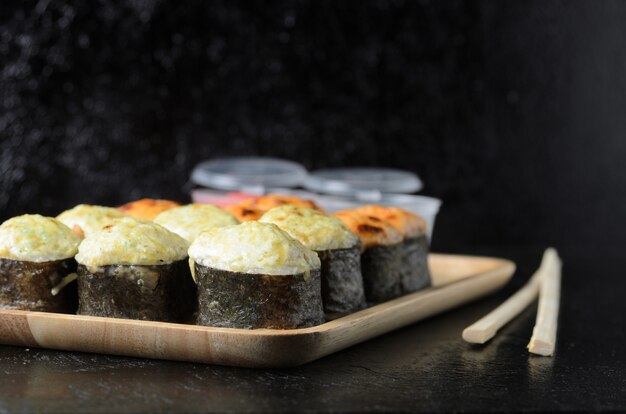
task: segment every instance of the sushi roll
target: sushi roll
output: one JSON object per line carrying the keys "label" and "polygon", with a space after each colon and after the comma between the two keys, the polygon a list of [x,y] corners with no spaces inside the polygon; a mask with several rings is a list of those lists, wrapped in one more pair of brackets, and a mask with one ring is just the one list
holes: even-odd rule
{"label": "sushi roll", "polygon": [[180,206],[180,204],[174,201],[161,199],[155,199],[146,198],[130,202],[116,208],[119,211],[130,217],[148,220],[152,220],[161,213],[170,209]]}
{"label": "sushi roll", "polygon": [[417,215],[397,207],[390,207],[375,205],[368,205],[357,208],[356,210],[367,215],[378,218],[388,223],[403,235],[402,272],[402,287],[404,293],[408,293],[431,286],[431,280],[427,260],[428,255],[427,224],[423,218]]}
{"label": "sushi roll", "polygon": [[322,298],[325,312],[330,314],[354,312],[366,306],[360,262],[360,242],[358,237],[353,233],[338,219],[309,208],[298,207],[293,205],[284,205],[272,209],[261,217],[260,222],[274,223],[306,247],[316,252],[320,258],[321,266]]}
{"label": "sushi roll", "polygon": [[222,226],[238,224],[238,220],[230,213],[216,206],[203,204],[192,204],[170,209],[159,214],[154,220],[155,223],[159,224],[184,238],[190,243],[204,230]]}
{"label": "sushi roll", "polygon": [[248,199],[241,202],[240,205],[244,207],[251,207],[266,212],[275,207],[286,205],[294,205],[300,207],[309,208],[321,211],[322,210],[314,201],[291,195],[274,194],[266,195]]}
{"label": "sushi roll", "polygon": [[152,222],[130,218],[117,219],[99,231],[87,236],[80,245],[76,260],[78,264],[78,295],[79,301],[78,314],[96,316],[159,321],[186,322],[190,319],[196,307],[196,289],[187,264],[187,253],[188,244],[183,238]]}
{"label": "sushi roll", "polygon": [[371,217],[354,210],[344,210],[333,214],[339,219],[353,232],[360,238],[362,246],[361,265],[365,293],[367,301],[375,303],[392,299],[401,295],[403,291],[402,282],[402,254],[403,250],[402,235],[389,224],[375,217]]}
{"label": "sushi roll", "polygon": [[236,225],[211,229],[200,234],[190,246],[189,254],[198,286],[199,309],[197,323],[201,325],[223,327],[252,329],[257,328],[288,329],[310,327],[324,322],[320,278],[320,262],[316,253],[310,250],[273,224],[254,221]]}
{"label": "sushi roll", "polygon": [[236,205],[225,206],[224,209],[233,215],[238,221],[242,222],[251,221],[255,221],[259,219],[263,215],[264,211],[254,207],[249,207],[238,204]]}
{"label": "sushi roll", "polygon": [[71,229],[82,238],[94,232],[99,230],[104,226],[110,223],[115,219],[123,218],[128,216],[113,208],[95,205],[81,204],[63,212],[57,216],[57,219]]}
{"label": "sushi roll", "polygon": [[258,220],[265,213],[275,207],[286,205],[291,205],[323,211],[315,202],[295,196],[274,194],[267,195],[249,198],[244,200],[238,204],[223,207],[232,214],[241,222]]}
{"label": "sushi roll", "polygon": [[80,243],[80,238],[66,226],[54,218],[37,215],[22,215],[8,220],[0,225],[0,309],[15,309],[54,312],[74,312],[76,308],[76,284],[70,284],[75,278],[76,265],[74,258]]}

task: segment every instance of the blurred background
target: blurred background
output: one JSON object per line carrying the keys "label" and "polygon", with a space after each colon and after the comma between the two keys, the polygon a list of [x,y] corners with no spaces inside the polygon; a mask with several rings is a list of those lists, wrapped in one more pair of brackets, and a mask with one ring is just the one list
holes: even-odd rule
{"label": "blurred background", "polygon": [[270,2],[130,0],[89,2],[64,0],[8,1],[0,4],[0,219],[32,212],[53,215],[80,202],[114,205],[142,197],[161,197],[189,201],[189,173],[198,162],[209,158],[240,155],[274,156],[298,161],[310,169],[343,166],[378,166],[412,170],[426,183],[422,193],[443,199],[433,241],[434,250],[457,250],[476,245],[624,245],[626,237],[620,226],[626,220],[626,48],[626,1],[274,1]]}

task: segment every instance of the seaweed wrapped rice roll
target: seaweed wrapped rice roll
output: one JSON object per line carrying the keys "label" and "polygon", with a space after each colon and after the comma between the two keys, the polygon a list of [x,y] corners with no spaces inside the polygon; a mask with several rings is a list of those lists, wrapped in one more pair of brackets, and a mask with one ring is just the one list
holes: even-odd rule
{"label": "seaweed wrapped rice roll", "polygon": [[129,218],[124,218],[112,222],[101,230],[86,237],[80,245],[76,260],[78,264],[78,290],[79,304],[78,313],[85,315],[147,320],[181,322],[189,321],[196,307],[196,289],[187,264],[187,253],[188,243],[181,237],[153,222]]}
{"label": "seaweed wrapped rice roll", "polygon": [[154,220],[155,223],[159,224],[184,238],[190,243],[204,230],[229,225],[238,224],[238,220],[230,213],[218,207],[211,205],[193,204],[183,206],[170,209],[158,215]]}
{"label": "seaweed wrapped rice roll", "polygon": [[57,216],[57,219],[71,229],[82,238],[86,237],[90,234],[99,230],[104,226],[116,219],[127,217],[125,214],[113,208],[95,205],[81,204],[63,212]]}
{"label": "seaweed wrapped rice roll", "polygon": [[0,308],[55,312],[74,312],[76,307],[76,284],[67,285],[74,280],[76,265],[74,258],[81,239],[66,226],[54,218],[37,215],[22,215],[8,220],[0,225]]}
{"label": "seaweed wrapped rice roll", "polygon": [[428,255],[427,224],[423,218],[417,215],[397,207],[390,207],[375,205],[366,205],[368,206],[357,207],[357,211],[370,216],[378,218],[388,223],[403,235],[402,272],[402,287],[404,293],[409,293],[430,286],[431,282],[427,259]]}
{"label": "seaweed wrapped rice roll", "polygon": [[368,302],[382,302],[399,296],[403,293],[402,278],[402,254],[403,250],[402,235],[389,224],[380,219],[363,214],[355,210],[343,210],[333,215],[339,219],[353,232],[360,238],[362,246],[361,267],[366,298]]}
{"label": "seaweed wrapped rice roll", "polygon": [[320,278],[320,262],[316,253],[310,250],[273,224],[253,221],[231,226],[217,228],[201,233],[192,244],[189,250],[190,263],[193,268],[198,286],[199,309],[197,323],[201,325],[236,328],[260,328],[289,329],[309,327],[324,322]]}
{"label": "seaweed wrapped rice roll", "polygon": [[321,211],[322,210],[314,201],[291,195],[273,194],[269,194],[245,200],[240,203],[241,206],[254,208],[266,212],[275,207],[286,205],[292,205],[300,207],[309,208]]}
{"label": "seaweed wrapped rice roll", "polygon": [[360,242],[358,237],[353,233],[338,219],[309,208],[298,207],[293,205],[285,205],[271,209],[261,217],[260,221],[275,224],[305,246],[318,254],[321,264],[322,297],[325,313],[350,313],[366,306],[360,262]]}
{"label": "seaweed wrapped rice roll", "polygon": [[130,217],[148,220],[153,220],[161,213],[170,209],[180,206],[180,204],[174,201],[161,199],[144,198],[136,201],[129,202],[121,206],[117,207],[119,211]]}
{"label": "seaweed wrapped rice roll", "polygon": [[239,222],[255,221],[259,219],[263,215],[264,211],[254,207],[248,206],[244,206],[240,204],[235,205],[225,206],[224,209],[235,217]]}
{"label": "seaweed wrapped rice roll", "polygon": [[261,196],[249,198],[244,200],[238,204],[227,206],[224,208],[235,216],[241,222],[258,220],[265,213],[275,207],[286,205],[292,205],[307,208],[323,211],[315,202],[292,195],[270,194]]}

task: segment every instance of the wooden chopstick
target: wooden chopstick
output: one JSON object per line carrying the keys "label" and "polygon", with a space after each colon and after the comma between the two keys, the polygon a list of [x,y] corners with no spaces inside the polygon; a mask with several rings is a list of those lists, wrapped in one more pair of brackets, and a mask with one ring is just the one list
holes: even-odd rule
{"label": "wooden chopstick", "polygon": [[[513,295],[494,310],[464,330],[462,336],[465,341],[472,343],[484,344],[494,336],[500,328],[522,312],[537,297],[544,278],[548,274],[553,273],[555,268],[560,268],[560,264],[556,250],[550,248],[545,251],[539,268],[533,275],[527,283]],[[548,315],[544,313],[549,311],[549,305],[544,305],[545,310],[543,315]],[[553,327],[550,325],[544,326],[548,329],[552,329],[556,330],[556,324]],[[552,319],[546,316],[541,320],[547,320],[551,323]],[[545,335],[542,331],[540,340],[544,341]]]}
{"label": "wooden chopstick", "polygon": [[551,264],[547,269],[542,278],[540,288],[538,309],[536,321],[531,339],[528,345],[528,349],[531,353],[544,356],[549,356],[553,355],[556,343],[557,323],[559,311],[561,278],[561,270],[562,264],[555,249],[551,248],[545,252],[550,255]]}

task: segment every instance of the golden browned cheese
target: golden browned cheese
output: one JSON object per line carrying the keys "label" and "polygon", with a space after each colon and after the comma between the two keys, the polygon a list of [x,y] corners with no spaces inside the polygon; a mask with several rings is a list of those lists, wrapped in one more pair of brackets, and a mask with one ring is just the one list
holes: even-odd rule
{"label": "golden browned cheese", "polygon": [[401,242],[403,238],[401,233],[388,223],[376,217],[367,215],[352,209],[347,209],[335,213],[332,215],[340,220],[353,232],[360,238],[363,248],[379,246],[387,246],[396,244]]}
{"label": "golden browned cheese", "polygon": [[222,208],[227,211],[237,218],[241,222],[251,221],[255,221],[259,219],[263,215],[264,211],[253,207],[247,207],[240,204],[235,205],[225,206]]}
{"label": "golden browned cheese", "polygon": [[337,249],[346,249],[354,247],[359,241],[358,237],[343,224],[339,219],[327,215],[317,210],[290,205],[283,205],[272,209],[264,214],[258,221],[275,224],[295,239],[299,241],[305,246],[315,251],[321,251]]}
{"label": "golden browned cheese", "polygon": [[133,201],[125,204],[117,208],[120,211],[131,217],[148,220],[152,220],[162,212],[172,208],[180,206],[180,204],[174,201],[159,199],[153,199],[145,198],[139,200]]}
{"label": "golden browned cheese", "polygon": [[420,216],[398,207],[392,207],[376,205],[365,205],[354,209],[354,210],[371,217],[375,217],[388,223],[392,226],[405,237],[408,238],[425,235],[427,230],[427,222]]}
{"label": "golden browned cheese", "polygon": [[319,211],[323,211],[314,201],[290,195],[272,194],[262,196],[245,200],[239,204],[245,207],[253,207],[265,212],[275,207],[286,205],[294,205],[300,207],[315,209]]}

